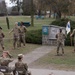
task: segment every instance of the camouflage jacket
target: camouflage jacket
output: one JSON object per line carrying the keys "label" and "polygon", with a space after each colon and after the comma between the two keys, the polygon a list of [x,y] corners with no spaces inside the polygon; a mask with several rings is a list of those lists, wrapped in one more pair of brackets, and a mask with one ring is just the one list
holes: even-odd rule
{"label": "camouflage jacket", "polygon": [[62,33],[58,33],[57,35],[56,33],[57,42],[63,42],[65,40],[66,36],[66,35]]}

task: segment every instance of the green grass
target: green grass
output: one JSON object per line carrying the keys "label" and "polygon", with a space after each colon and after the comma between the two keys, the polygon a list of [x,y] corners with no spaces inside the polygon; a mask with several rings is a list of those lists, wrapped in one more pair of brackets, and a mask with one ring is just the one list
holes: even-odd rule
{"label": "green grass", "polygon": [[[39,68],[41,66],[43,68],[47,68],[48,70],[49,67],[53,69],[57,69],[70,70],[75,70],[75,53],[73,51],[73,47],[68,46],[66,47],[65,48],[65,54],[62,56],[56,56],[56,49],[53,50],[49,53],[43,57],[33,63],[35,67],[36,64]],[[61,54],[61,49],[60,52]]]}
{"label": "green grass", "polygon": [[[42,45],[34,44],[28,44],[27,42],[25,46],[21,45],[23,46],[18,48],[16,46],[16,49],[13,49],[13,41],[10,39],[7,40],[4,41],[5,50],[7,50],[11,53],[14,58],[18,56],[16,55],[23,53],[23,54],[27,54],[28,53],[41,46]],[[2,49],[0,47],[0,54],[2,54]]]}
{"label": "green grass", "polygon": [[[31,18],[26,16],[11,16],[7,17],[9,18],[10,29],[8,31],[6,21],[6,17],[0,17],[0,25],[3,29],[4,32],[6,36],[6,38],[10,38],[10,36],[13,37],[11,35],[9,36],[8,32],[14,27],[15,22],[22,22],[20,21],[27,22],[31,22]],[[49,25],[50,23],[51,22],[55,19],[48,18],[42,19],[38,19],[38,20],[34,18],[34,27],[31,26],[26,29],[29,30],[35,30],[42,29],[42,26],[45,25]]]}

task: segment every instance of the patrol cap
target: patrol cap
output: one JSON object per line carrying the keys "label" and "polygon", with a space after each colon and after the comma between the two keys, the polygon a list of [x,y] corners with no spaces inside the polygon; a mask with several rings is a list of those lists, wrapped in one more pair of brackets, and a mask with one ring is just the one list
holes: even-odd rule
{"label": "patrol cap", "polygon": [[21,54],[18,54],[18,59],[20,57],[21,58],[25,55]]}

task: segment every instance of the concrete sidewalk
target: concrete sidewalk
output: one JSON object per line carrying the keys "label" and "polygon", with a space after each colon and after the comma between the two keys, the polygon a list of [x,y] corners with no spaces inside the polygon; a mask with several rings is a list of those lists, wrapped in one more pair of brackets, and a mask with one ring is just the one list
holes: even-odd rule
{"label": "concrete sidewalk", "polygon": [[[37,48],[33,51],[25,55],[24,56],[24,61],[22,62],[25,62],[29,65],[30,64],[36,60],[40,58],[48,53],[56,47],[52,46],[43,46],[38,48]],[[17,60],[18,59],[14,60],[14,61],[10,63],[10,65],[14,65],[14,64]]]}
{"label": "concrete sidewalk", "polygon": [[[33,64],[31,63],[42,57],[48,53],[52,50],[56,49],[55,48],[54,46],[43,46],[39,48],[38,48],[31,52],[25,55],[24,56],[24,61],[22,62],[26,62],[29,66],[29,64]],[[59,70],[55,70],[41,69],[34,69],[30,68],[29,71],[31,71],[32,75],[75,75],[75,72],[71,71],[67,71]],[[14,66],[14,65],[17,60],[16,58],[14,61],[10,63],[10,66]]]}
{"label": "concrete sidewalk", "polygon": [[71,71],[67,71],[59,70],[54,70],[42,69],[29,69],[30,72],[31,70],[32,75],[75,75],[75,72]]}

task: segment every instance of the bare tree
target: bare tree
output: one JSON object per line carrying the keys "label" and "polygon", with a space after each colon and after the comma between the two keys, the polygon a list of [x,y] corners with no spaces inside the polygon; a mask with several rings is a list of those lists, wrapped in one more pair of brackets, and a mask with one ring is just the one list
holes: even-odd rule
{"label": "bare tree", "polygon": [[5,15],[7,14],[7,11],[5,1],[1,1],[3,2],[0,2],[0,14]]}

